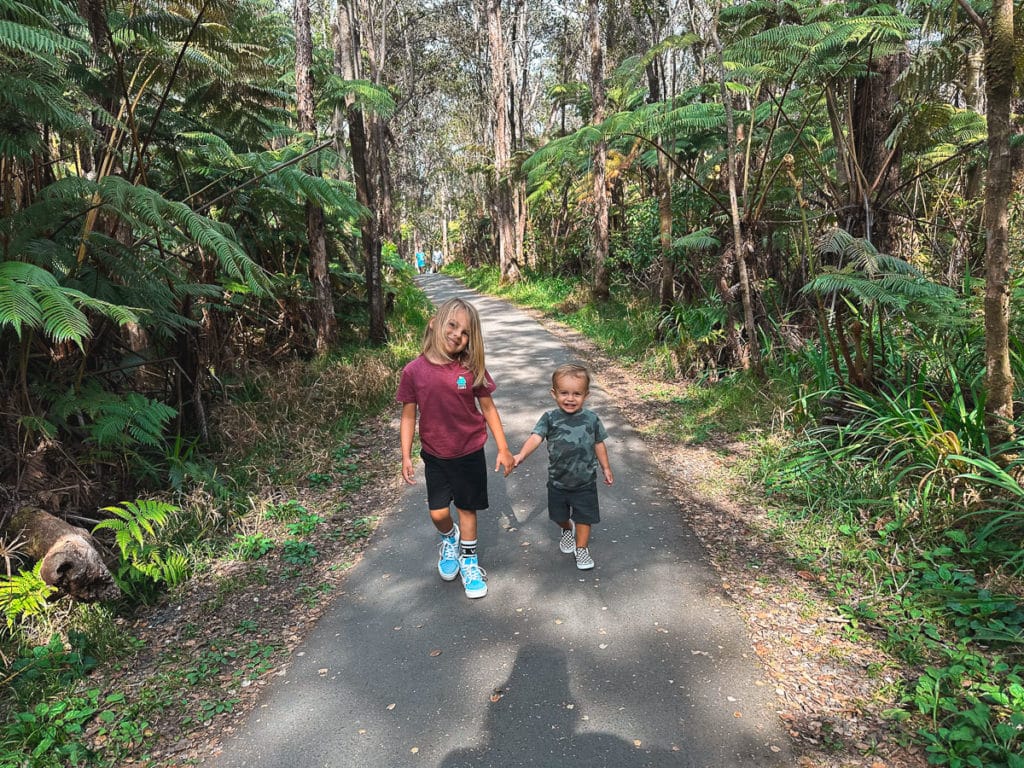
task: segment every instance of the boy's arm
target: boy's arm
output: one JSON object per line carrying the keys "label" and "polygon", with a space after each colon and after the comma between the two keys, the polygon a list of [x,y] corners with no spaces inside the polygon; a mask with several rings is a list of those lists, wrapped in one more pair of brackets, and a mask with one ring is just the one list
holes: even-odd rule
{"label": "boy's arm", "polygon": [[604,476],[604,480],[607,485],[612,485],[614,481],[613,473],[610,467],[606,446],[603,441],[595,444],[595,453],[602,470]]}
{"label": "boy's arm", "polygon": [[497,445],[498,456],[495,467],[495,471],[504,466],[504,475],[507,477],[515,467],[513,456],[509,450],[500,417],[492,398],[488,397],[479,397],[481,411]]}
{"label": "boy's arm", "polygon": [[532,433],[522,446],[521,451],[513,457],[516,468],[533,452],[538,448],[544,439],[538,433]]}
{"label": "boy's arm", "polygon": [[406,483],[415,484],[415,474],[411,456],[416,419],[417,407],[415,403],[403,403],[400,424],[400,441],[402,461],[402,476]]}

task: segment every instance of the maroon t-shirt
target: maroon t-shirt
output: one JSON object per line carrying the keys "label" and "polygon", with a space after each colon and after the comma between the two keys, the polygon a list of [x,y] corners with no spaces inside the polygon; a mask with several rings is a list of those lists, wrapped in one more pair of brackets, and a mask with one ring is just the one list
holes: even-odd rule
{"label": "maroon t-shirt", "polygon": [[472,453],[483,447],[487,439],[486,422],[476,403],[477,398],[489,396],[497,388],[489,373],[485,371],[485,384],[479,387],[472,387],[472,374],[459,361],[441,365],[433,364],[422,354],[403,368],[396,399],[403,404],[415,403],[419,411],[419,434],[422,447],[428,454],[445,459],[458,458]]}

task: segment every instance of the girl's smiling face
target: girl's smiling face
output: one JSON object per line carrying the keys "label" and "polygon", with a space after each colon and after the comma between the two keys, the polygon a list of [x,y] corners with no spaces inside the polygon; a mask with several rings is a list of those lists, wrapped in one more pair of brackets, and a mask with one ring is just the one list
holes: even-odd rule
{"label": "girl's smiling face", "polygon": [[552,395],[558,406],[563,412],[571,414],[581,410],[589,393],[586,380],[581,376],[560,376],[551,391]]}
{"label": "girl's smiling face", "polygon": [[442,332],[444,351],[449,358],[456,358],[465,350],[469,342],[469,319],[465,310],[458,310],[450,316]]}

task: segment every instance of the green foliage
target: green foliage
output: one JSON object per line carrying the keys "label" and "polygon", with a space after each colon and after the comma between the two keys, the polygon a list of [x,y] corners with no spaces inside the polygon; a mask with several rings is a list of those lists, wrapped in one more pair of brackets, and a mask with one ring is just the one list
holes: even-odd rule
{"label": "green foliage", "polygon": [[0,329],[8,325],[21,337],[23,328],[42,331],[56,343],[71,341],[81,347],[84,340],[92,334],[92,328],[84,310],[88,309],[110,318],[121,325],[138,320],[138,315],[133,310],[96,299],[80,291],[61,284],[53,274],[32,264],[18,261],[5,261],[0,264]]}
{"label": "green foliage", "polygon": [[9,576],[5,574],[0,575],[0,611],[4,616],[9,631],[18,623],[25,620],[43,616],[48,610],[47,600],[57,590],[44,582],[40,576],[41,561],[30,571],[22,571]]}
{"label": "green foliage", "polygon": [[157,500],[137,500],[103,508],[111,517],[98,523],[93,529],[94,533],[106,530],[112,531],[121,556],[121,565],[115,575],[119,585],[127,593],[142,599],[150,598],[156,585],[164,584],[169,587],[174,587],[184,582],[192,568],[189,559],[183,552],[174,549],[159,541],[158,531],[166,526],[171,516],[179,511],[179,507]]}
{"label": "green foliage", "polygon": [[87,431],[87,440],[102,449],[126,451],[137,446],[163,447],[169,422],[177,416],[177,411],[172,407],[134,392],[121,395],[101,390],[97,386],[76,390],[70,390],[54,401],[51,411],[53,417],[63,423],[71,421],[73,417],[81,417]]}
{"label": "green foliage", "polygon": [[1024,765],[1024,667],[1010,665],[997,656],[990,659],[961,647],[944,651],[947,657],[945,666],[929,666],[918,679],[906,699],[930,721],[930,727],[920,729],[919,734],[926,745],[929,763],[933,765],[1016,768]]}
{"label": "green foliage", "polygon": [[305,566],[310,564],[315,561],[319,553],[311,543],[296,539],[289,539],[284,542],[282,554],[282,560],[292,565],[299,566]]}
{"label": "green foliage", "polygon": [[298,537],[310,535],[323,520],[322,516],[306,513],[298,520],[285,524],[290,535]]}
{"label": "green foliage", "polygon": [[4,726],[2,731],[5,741],[10,747],[0,746],[0,765],[22,768],[60,768],[90,764],[93,754],[84,744],[83,733],[86,725],[93,719],[99,708],[100,689],[91,688],[78,695],[40,703],[30,710],[15,713],[11,721]]}
{"label": "green foliage", "polygon": [[232,553],[240,559],[248,561],[257,560],[272,550],[275,546],[274,540],[261,533],[247,534],[237,533],[234,538],[231,548]]}

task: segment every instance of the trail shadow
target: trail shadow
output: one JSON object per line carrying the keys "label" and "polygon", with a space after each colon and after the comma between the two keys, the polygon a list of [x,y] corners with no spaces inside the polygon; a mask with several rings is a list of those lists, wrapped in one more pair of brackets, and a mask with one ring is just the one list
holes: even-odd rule
{"label": "trail shadow", "polygon": [[485,725],[485,742],[479,747],[459,749],[448,754],[440,764],[441,768],[512,768],[516,766],[559,766],[584,765],[594,768],[613,765],[617,768],[679,768],[689,763],[681,753],[637,746],[613,734],[579,730],[581,723],[589,717],[571,691],[566,652],[559,648],[543,644],[527,644],[519,650],[509,679],[492,694]]}

